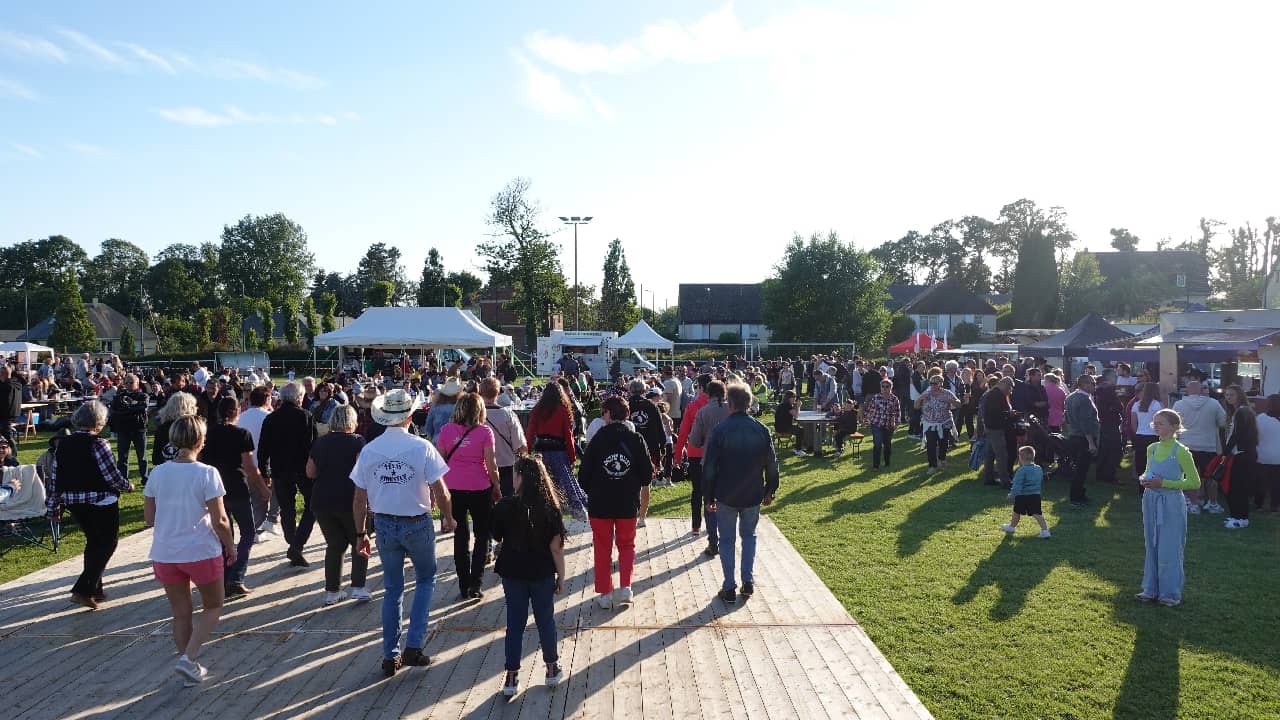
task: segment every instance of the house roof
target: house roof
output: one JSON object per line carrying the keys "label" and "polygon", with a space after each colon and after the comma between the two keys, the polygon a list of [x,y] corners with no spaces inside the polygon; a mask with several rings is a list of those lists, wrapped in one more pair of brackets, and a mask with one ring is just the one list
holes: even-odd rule
{"label": "house roof", "polygon": [[996,315],[997,311],[992,305],[975,293],[954,280],[946,280],[927,289],[902,308],[903,314],[954,315]]}
{"label": "house roof", "polygon": [[763,324],[761,284],[680,284],[679,289],[679,324]]}
{"label": "house roof", "polygon": [[1115,326],[1096,313],[1089,313],[1071,327],[1057,334],[1034,343],[1021,346],[1018,354],[1025,356],[1081,357],[1087,356],[1089,348],[1098,344],[1132,337],[1131,334]]}
{"label": "house roof", "polygon": [[1147,271],[1170,276],[1185,274],[1187,284],[1186,291],[1191,294],[1205,294],[1209,292],[1208,275],[1209,270],[1206,258],[1197,252],[1185,250],[1163,250],[1161,251],[1124,251],[1094,252],[1101,274],[1106,278],[1115,280],[1132,277],[1140,271]]}
{"label": "house roof", "polygon": [[[107,305],[99,302],[87,302],[85,308],[89,322],[95,327],[95,338],[102,340],[118,340],[123,333],[123,329],[127,325],[135,340],[141,338],[143,329],[140,324]],[[50,315],[17,339],[38,342],[47,340],[52,331],[54,318]]]}
{"label": "house roof", "polygon": [[886,289],[890,297],[886,302],[886,307],[891,310],[897,310],[912,302],[912,301],[931,286],[925,285],[889,284]]}

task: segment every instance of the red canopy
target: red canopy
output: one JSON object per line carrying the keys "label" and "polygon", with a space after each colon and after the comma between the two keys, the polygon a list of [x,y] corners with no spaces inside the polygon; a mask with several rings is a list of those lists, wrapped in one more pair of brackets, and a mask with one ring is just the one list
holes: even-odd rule
{"label": "red canopy", "polygon": [[910,337],[888,348],[888,353],[895,354],[925,352],[949,349],[945,343],[932,337],[924,331],[919,331]]}

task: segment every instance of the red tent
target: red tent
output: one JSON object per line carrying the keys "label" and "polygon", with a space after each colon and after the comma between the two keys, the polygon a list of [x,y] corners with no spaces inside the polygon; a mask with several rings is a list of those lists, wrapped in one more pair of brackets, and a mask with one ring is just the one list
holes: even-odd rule
{"label": "red tent", "polygon": [[932,337],[924,331],[919,331],[910,337],[888,348],[888,353],[895,354],[925,352],[949,349],[945,343]]}

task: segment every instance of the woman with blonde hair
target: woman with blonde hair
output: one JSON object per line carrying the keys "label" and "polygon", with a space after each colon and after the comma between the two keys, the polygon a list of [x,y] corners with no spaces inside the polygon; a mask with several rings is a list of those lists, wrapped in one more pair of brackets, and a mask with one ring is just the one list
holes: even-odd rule
{"label": "woman with blonde hair", "polygon": [[365,444],[364,438],[354,432],[358,423],[357,410],[351,405],[341,405],[334,409],[329,424],[329,432],[313,444],[305,468],[305,476],[314,480],[311,502],[316,521],[326,541],[324,605],[333,605],[348,597],[341,591],[342,565],[348,548],[352,549],[351,572],[351,597],[358,602],[368,602],[372,597],[365,585],[369,558],[355,551],[358,538],[367,528],[356,528],[353,507],[355,488],[350,475]]}
{"label": "woman with blonde hair", "polygon": [[1168,608],[1180,604],[1185,580],[1183,562],[1187,525],[1187,513],[1182,491],[1200,487],[1199,475],[1190,451],[1175,438],[1181,427],[1181,416],[1173,410],[1163,409],[1154,413],[1152,424],[1158,439],[1147,448],[1145,470],[1139,479],[1144,491],[1142,499],[1145,557],[1142,588],[1135,598],[1144,602],[1157,601]]}
{"label": "woman with blonde hair", "polygon": [[182,417],[198,415],[198,407],[196,397],[192,394],[184,391],[180,391],[172,394],[161,410],[157,418],[157,426],[152,447],[152,468],[156,467],[173,458],[177,450],[169,444],[169,431],[174,421]]}
{"label": "woman with blonde hair", "polygon": [[436,447],[450,468],[443,479],[452,497],[452,513],[457,526],[454,532],[454,558],[461,599],[482,599],[481,588],[489,547],[492,508],[501,495],[499,476],[496,460],[496,436],[486,421],[486,407],[480,395],[473,393],[463,393],[458,396],[450,422],[442,427],[436,437]]}

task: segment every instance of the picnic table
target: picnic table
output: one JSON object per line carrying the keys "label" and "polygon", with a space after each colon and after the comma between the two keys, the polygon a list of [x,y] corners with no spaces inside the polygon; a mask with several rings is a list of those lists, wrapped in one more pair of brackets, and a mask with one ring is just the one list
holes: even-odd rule
{"label": "picnic table", "polygon": [[797,413],[795,424],[800,431],[801,439],[800,446],[812,448],[814,454],[819,456],[823,455],[823,447],[832,435],[830,429],[837,418],[827,416],[824,411],[802,410]]}

